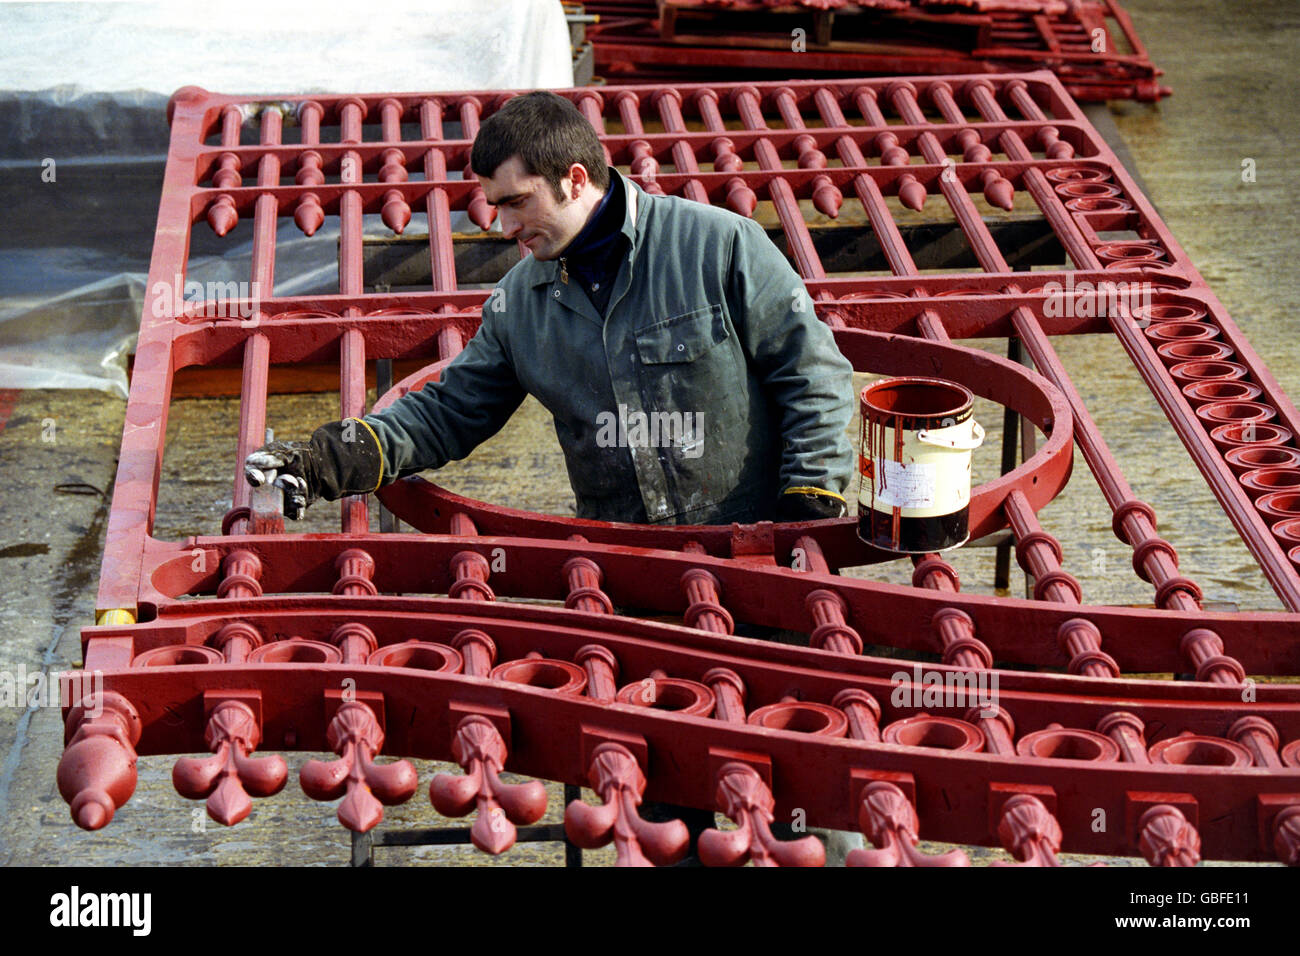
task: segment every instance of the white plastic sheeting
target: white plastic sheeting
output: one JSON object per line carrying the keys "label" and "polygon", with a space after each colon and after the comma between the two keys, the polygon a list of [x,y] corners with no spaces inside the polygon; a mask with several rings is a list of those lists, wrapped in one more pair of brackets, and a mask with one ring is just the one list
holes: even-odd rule
{"label": "white plastic sheeting", "polygon": [[246,0],[172,0],[168,2],[0,4],[0,31],[4,36],[4,57],[0,59],[0,90],[34,90],[71,85],[93,90],[147,90],[169,94],[190,83],[223,93],[272,94],[455,90],[537,87],[558,88],[572,86],[571,50],[562,8],[556,0],[387,0],[373,4],[324,0],[280,3]]}
{"label": "white plastic sheeting", "polygon": [[[48,133],[75,126],[88,158],[105,148],[117,154],[156,153],[158,143],[122,141],[132,122],[115,124],[115,103],[137,123],[141,102],[191,84],[216,92],[255,95],[559,88],[572,86],[571,49],[562,7],[556,0],[387,0],[382,4],[328,3],[185,2],[0,4],[0,28],[5,54],[0,60],[0,96],[33,90],[21,105],[15,135],[42,141]],[[105,207],[130,200],[118,194],[108,203],[84,200],[81,207],[93,211],[78,228],[87,245],[54,246],[34,231],[40,213],[29,214],[30,240],[23,249],[9,242],[0,280],[0,388],[93,388],[126,396],[126,359],[138,328],[147,277],[93,244]],[[334,267],[320,265],[319,248],[332,243],[336,224],[327,222],[308,253],[305,239],[285,219],[277,246],[277,294],[335,290]],[[199,282],[248,278],[248,243],[213,258],[191,262],[187,279]],[[38,142],[24,144],[24,154],[47,155]],[[139,198],[156,208],[157,194]],[[59,143],[60,156],[77,147]],[[49,186],[52,205],[61,194]],[[58,208],[65,221],[72,209]]]}
{"label": "white plastic sheeting", "polygon": [[126,359],[135,339],[144,296],[145,278],[144,274],[120,273],[34,304],[0,304],[0,388],[73,388],[103,390],[127,397]]}

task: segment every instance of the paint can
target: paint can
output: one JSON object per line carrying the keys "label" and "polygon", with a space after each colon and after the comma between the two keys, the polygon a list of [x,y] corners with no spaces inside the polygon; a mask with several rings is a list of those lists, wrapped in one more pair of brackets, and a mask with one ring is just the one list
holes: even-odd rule
{"label": "paint can", "polygon": [[929,553],[955,548],[968,540],[972,451],[982,444],[985,430],[973,419],[973,392],[958,383],[936,378],[900,377],[878,381],[864,388],[860,396],[862,424],[860,447],[859,538],[874,547],[899,553]]}

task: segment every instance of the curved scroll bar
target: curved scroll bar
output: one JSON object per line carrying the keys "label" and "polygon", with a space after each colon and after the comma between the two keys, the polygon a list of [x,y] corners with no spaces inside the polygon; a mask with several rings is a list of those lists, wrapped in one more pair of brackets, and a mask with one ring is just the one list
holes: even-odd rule
{"label": "curved scroll bar", "polygon": [[[1032,509],[1040,509],[1053,499],[1069,478],[1072,461],[1072,411],[1062,393],[1041,375],[1005,358],[963,346],[921,339],[909,339],[907,350],[890,347],[896,336],[861,329],[836,328],[836,344],[858,371],[892,375],[939,375],[962,383],[977,395],[1016,410],[1048,436],[1033,456],[1010,472],[971,490],[969,521],[972,540],[1007,526],[1002,504],[1011,490],[1020,488]],[[711,553],[728,553],[731,529],[725,526],[654,526],[612,523],[537,514],[478,501],[454,494],[422,478],[412,477],[381,488],[376,494],[393,513],[423,533],[446,533],[437,516],[460,512],[471,517],[482,535],[492,535],[507,527],[513,536],[565,538],[579,532],[592,543],[681,549],[690,540],[702,542]],[[779,552],[789,552],[799,536],[815,537],[830,564],[837,567],[896,559],[895,555],[870,550],[857,539],[855,518],[824,521],[817,530],[778,525],[775,544]],[[413,374],[380,398],[371,411],[379,411],[407,392],[437,378],[445,363],[439,362]]]}
{"label": "curved scroll bar", "polygon": [[843,737],[849,728],[849,718],[844,712],[833,706],[810,701],[784,700],[755,709],[747,718],[747,723],[771,729],[831,737]]}
{"label": "curved scroll bar", "polygon": [[366,660],[367,665],[401,668],[406,668],[445,673],[460,673],[464,665],[463,657],[457,650],[442,644],[415,639],[396,644],[391,644],[373,651]]}
{"label": "curved scroll bar", "polygon": [[654,708],[686,715],[706,717],[712,714],[716,705],[716,697],[709,687],[701,683],[680,678],[648,677],[627,685],[618,691],[615,699],[621,703]]}
{"label": "curved scroll bar", "polygon": [[685,855],[689,842],[689,832],[683,821],[648,822],[639,817],[638,810],[647,781],[635,758],[627,748],[618,743],[604,743],[595,748],[587,776],[592,787],[604,802],[602,806],[593,806],[576,799],[565,810],[565,829],[570,841],[585,849],[595,849],[614,841],[618,866],[666,866],[677,862]]}
{"label": "curved scroll bar", "polygon": [[1120,760],[1120,747],[1110,738],[1099,733],[1073,728],[1065,728],[1054,724],[1046,728],[1022,736],[1016,745],[1016,753],[1021,756],[1054,759],[1068,759],[1072,760],[1114,762]]}
{"label": "curved scroll bar", "polygon": [[341,758],[333,761],[310,760],[300,771],[300,783],[304,792],[314,800],[329,800],[344,797],[337,811],[338,820],[347,828],[355,832],[367,832],[383,819],[382,805],[398,805],[411,797],[419,784],[414,766],[404,759],[382,766],[372,762],[383,746],[384,734],[369,707],[353,700],[340,706],[328,729],[327,743]]}
{"label": "curved scroll bar", "polygon": [[280,791],[286,783],[288,770],[285,760],[278,755],[255,758],[249,756],[261,741],[260,729],[252,709],[242,702],[229,700],[214,708],[205,731],[205,740],[213,756],[205,758],[179,758],[173,768],[173,784],[180,795],[192,799],[207,798],[207,812],[212,819],[227,826],[234,825],[247,817],[253,808],[250,794],[261,797],[270,796]]}
{"label": "curved scroll bar", "polygon": [[919,867],[954,867],[971,866],[965,851],[956,850],[936,855],[924,854],[916,848],[919,838],[919,821],[914,809],[903,792],[895,785],[886,781],[875,781],[863,789],[859,813],[859,827],[875,846],[874,850],[859,849],[851,851],[846,858],[846,866],[873,867],[914,866]]}
{"label": "curved scroll bar", "polygon": [[342,659],[341,652],[334,645],[295,636],[266,643],[253,650],[248,657],[249,663],[280,664],[296,663],[327,664],[339,663]]}
{"label": "curved scroll bar", "polygon": [[774,800],[770,790],[755,770],[747,764],[729,761],[718,770],[716,796],[718,807],[739,826],[734,831],[705,830],[698,839],[699,858],[707,866],[739,866],[750,860],[757,866],[795,866],[812,867],[825,865],[825,849],[818,837],[810,836],[790,841],[780,841],[771,833],[770,825],[773,821]]}
{"label": "curved scroll bar", "polygon": [[544,784],[536,780],[521,784],[505,784],[499,778],[507,756],[505,743],[494,725],[485,716],[469,715],[461,720],[455,732],[452,748],[453,758],[465,771],[464,777],[438,773],[430,784],[430,799],[437,812],[449,817],[463,817],[477,806],[478,814],[471,830],[471,841],[481,851],[495,855],[502,853],[515,844],[517,825],[534,823],[545,813],[547,800]]}

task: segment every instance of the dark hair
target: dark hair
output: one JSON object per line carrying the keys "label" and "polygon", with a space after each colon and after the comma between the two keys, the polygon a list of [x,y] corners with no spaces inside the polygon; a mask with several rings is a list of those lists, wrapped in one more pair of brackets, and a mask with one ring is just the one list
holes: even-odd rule
{"label": "dark hair", "polygon": [[474,173],[488,177],[494,176],[499,166],[513,156],[518,155],[527,174],[542,176],[550,185],[558,201],[563,199],[560,183],[573,163],[580,163],[586,168],[591,181],[598,189],[608,190],[610,178],[603,149],[590,123],[569,100],[551,92],[539,90],[511,98],[503,107],[483,121],[471,151],[471,166]]}

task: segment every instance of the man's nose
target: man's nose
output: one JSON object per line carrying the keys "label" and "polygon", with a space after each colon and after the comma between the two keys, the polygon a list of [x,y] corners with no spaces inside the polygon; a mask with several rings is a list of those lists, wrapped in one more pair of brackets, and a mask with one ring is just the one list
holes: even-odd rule
{"label": "man's nose", "polygon": [[507,238],[513,238],[520,231],[522,224],[520,220],[506,207],[499,207],[499,214],[503,235]]}

